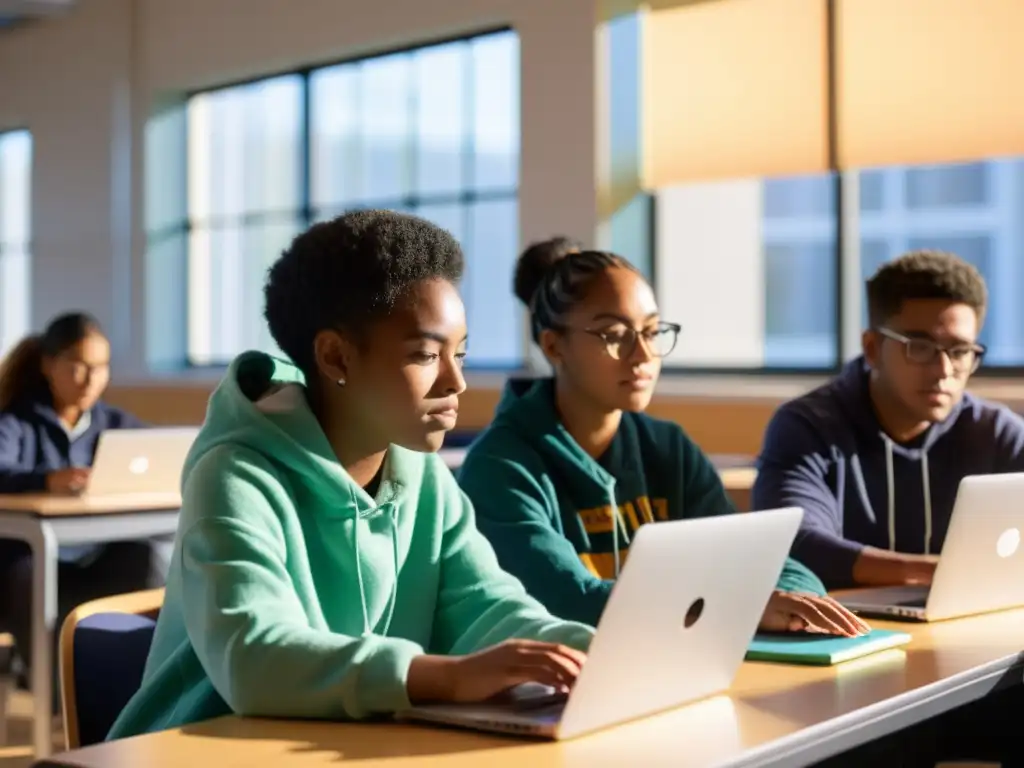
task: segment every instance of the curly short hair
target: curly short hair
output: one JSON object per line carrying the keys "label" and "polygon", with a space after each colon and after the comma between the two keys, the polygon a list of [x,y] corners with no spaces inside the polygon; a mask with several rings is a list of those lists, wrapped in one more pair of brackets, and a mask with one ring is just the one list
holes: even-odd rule
{"label": "curly short hair", "polygon": [[388,314],[411,286],[423,280],[442,279],[458,284],[465,268],[461,247],[450,233],[420,217],[386,210],[358,210],[318,224],[297,236],[268,272],[265,288],[265,316],[271,334],[279,347],[310,379],[315,369],[313,346],[316,334],[325,329],[347,330],[359,337],[379,318]]}
{"label": "curly short hair", "polygon": [[983,320],[987,307],[988,295],[984,279],[975,267],[952,253],[934,250],[917,250],[905,254],[882,265],[866,283],[869,319],[870,326],[874,328],[883,325],[892,317],[900,312],[905,301],[919,299],[939,299],[968,305],[978,314],[979,323]]}

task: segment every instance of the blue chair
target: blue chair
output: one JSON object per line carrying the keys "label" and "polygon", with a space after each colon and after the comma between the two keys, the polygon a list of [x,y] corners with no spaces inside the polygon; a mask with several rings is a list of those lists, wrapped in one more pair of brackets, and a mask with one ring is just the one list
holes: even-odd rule
{"label": "blue chair", "polygon": [[67,749],[73,749],[102,742],[119,714],[140,686],[156,624],[156,618],[163,601],[164,589],[157,589],[95,600],[78,607],[68,616],[61,630],[60,654],[61,696]]}

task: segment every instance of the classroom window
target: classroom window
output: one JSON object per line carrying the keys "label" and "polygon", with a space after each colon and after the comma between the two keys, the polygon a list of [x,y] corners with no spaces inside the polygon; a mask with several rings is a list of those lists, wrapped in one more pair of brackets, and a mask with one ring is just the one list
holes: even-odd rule
{"label": "classroom window", "polygon": [[4,354],[28,332],[30,325],[30,269],[32,137],[27,130],[0,133],[0,355]]}
{"label": "classroom window", "polygon": [[684,326],[680,341],[666,363],[672,367],[720,369],[821,369],[833,366],[837,357],[836,308],[836,249],[837,227],[834,176],[824,174],[785,178],[734,180],[687,184],[659,190],[656,205],[656,270],[662,315]]}
{"label": "classroom window", "polygon": [[656,228],[658,291],[663,313],[683,325],[683,334],[667,365],[680,368],[756,370],[831,370],[839,363],[838,265],[845,259],[859,259],[858,284],[842,286],[843,293],[860,304],[858,332],[868,323],[864,283],[884,263],[912,249],[935,249],[951,251],[977,267],[988,283],[990,307],[979,339],[988,346],[987,369],[1024,366],[1024,306],[1016,299],[1024,284],[1024,158],[1004,158],[965,163],[874,168],[847,172],[857,174],[859,252],[840,251],[837,236],[840,216],[835,175],[693,183],[658,191]]}
{"label": "classroom window", "polygon": [[[869,278],[882,263],[908,250],[926,248],[951,251],[975,266],[986,279],[990,298],[986,322],[980,338],[990,349],[985,361],[987,367],[1014,367],[1024,365],[1024,308],[1018,298],[1024,286],[1024,263],[1020,260],[1024,247],[1024,158],[1004,158],[968,163],[921,166],[893,166],[861,172],[861,180],[870,173],[884,191],[884,206],[868,209],[862,204],[859,215],[861,271],[863,280]],[[863,323],[867,322],[866,307],[862,303]]]}
{"label": "classroom window", "polygon": [[187,358],[194,365],[221,365],[246,348],[276,350],[262,320],[262,288],[266,270],[295,235],[310,224],[356,208],[388,208],[422,215],[450,231],[462,243],[468,264],[462,287],[469,322],[471,366],[511,368],[521,363],[524,343],[519,313],[509,287],[518,248],[519,85],[518,39],[514,32],[503,31],[343,63],[196,94],[188,101],[187,264],[188,325]]}

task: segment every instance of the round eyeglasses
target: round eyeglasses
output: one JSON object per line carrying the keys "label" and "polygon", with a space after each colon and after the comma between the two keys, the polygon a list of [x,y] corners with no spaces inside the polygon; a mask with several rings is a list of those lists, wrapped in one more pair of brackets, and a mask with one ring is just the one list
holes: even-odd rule
{"label": "round eyeglasses", "polygon": [[659,358],[667,356],[675,348],[681,328],[680,324],[661,322],[655,326],[638,330],[632,327],[597,330],[583,328],[583,332],[595,337],[604,342],[608,355],[615,360],[625,360],[632,356],[641,338],[646,348],[651,355]]}

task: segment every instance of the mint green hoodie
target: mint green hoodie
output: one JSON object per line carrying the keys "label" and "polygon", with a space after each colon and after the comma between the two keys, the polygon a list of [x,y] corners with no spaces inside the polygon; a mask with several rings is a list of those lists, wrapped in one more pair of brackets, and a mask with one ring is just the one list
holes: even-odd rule
{"label": "mint green hoodie", "polygon": [[[553,380],[509,382],[493,422],[471,446],[460,471],[459,482],[476,508],[480,530],[491,540],[502,567],[521,579],[530,593],[557,615],[596,626],[637,528],[647,523],[736,513],[714,466],[678,425],[639,413],[624,413],[618,432],[606,452],[597,461],[589,456],[562,425],[555,406]],[[782,590],[824,594],[822,582],[802,564],[788,558],[777,585]]]}
{"label": "mint green hoodie", "polygon": [[539,639],[586,649],[593,633],[589,627],[557,620],[525,592],[520,582],[500,569],[491,548],[475,528],[473,509],[438,456],[390,447],[376,498],[372,498],[343,471],[307,403],[298,370],[258,352],[239,356],[210,400],[206,422],[187,461],[183,477],[183,505],[166,592],[141,687],[112,728],[109,739],[174,727],[229,713],[256,716],[355,719],[408,707],[406,680],[411,660],[422,653],[466,654],[511,638]]}

